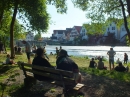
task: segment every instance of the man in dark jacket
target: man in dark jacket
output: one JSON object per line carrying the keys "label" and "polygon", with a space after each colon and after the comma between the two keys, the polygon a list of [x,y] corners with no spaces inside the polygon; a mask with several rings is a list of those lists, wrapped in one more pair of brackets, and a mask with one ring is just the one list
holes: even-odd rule
{"label": "man in dark jacket", "polygon": [[74,73],[76,82],[78,83],[81,82],[81,75],[79,71],[78,65],[72,60],[69,58],[66,50],[62,49],[59,53],[59,56],[56,62],[57,68],[58,69],[60,69],[68,71],[72,71]]}

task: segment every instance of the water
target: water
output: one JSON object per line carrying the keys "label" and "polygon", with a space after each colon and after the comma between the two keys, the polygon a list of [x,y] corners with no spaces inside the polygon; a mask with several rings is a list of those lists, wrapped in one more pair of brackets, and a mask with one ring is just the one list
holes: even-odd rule
{"label": "water", "polygon": [[[107,60],[108,58],[107,51],[110,50],[111,46],[62,46],[62,49],[64,49],[68,51],[68,55],[78,56],[83,57],[88,56],[90,58],[97,56],[102,56],[106,58]],[[123,61],[124,55],[124,53],[127,53],[129,57],[130,53],[130,47],[124,46],[116,46],[112,48],[116,51],[115,60],[117,60],[117,58],[120,58],[121,61]],[[55,46],[49,45],[47,45],[46,48],[47,54],[50,54],[51,51],[54,55],[56,53],[55,50],[56,47],[60,48],[59,47],[61,46],[53,45]]]}

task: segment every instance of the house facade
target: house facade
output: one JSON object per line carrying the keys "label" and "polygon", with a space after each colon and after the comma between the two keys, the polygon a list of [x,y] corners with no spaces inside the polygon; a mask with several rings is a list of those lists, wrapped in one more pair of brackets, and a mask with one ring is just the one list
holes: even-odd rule
{"label": "house facade", "polygon": [[110,34],[114,34],[115,38],[119,40],[119,33],[115,22],[113,22],[106,28],[106,32],[104,34],[105,38],[106,37]]}
{"label": "house facade", "polygon": [[34,34],[30,32],[28,33],[27,33],[26,37],[26,41],[34,41]]}
{"label": "house facade", "polygon": [[82,40],[88,40],[88,37],[86,28],[83,26],[82,27],[80,31],[80,35],[82,38]]}
{"label": "house facade", "polygon": [[65,36],[66,30],[53,30],[52,38],[55,37],[54,39],[56,40],[57,38],[57,41],[61,41],[65,39],[66,39],[66,34]]}
{"label": "house facade", "polygon": [[82,27],[83,26],[74,26],[71,31],[70,34],[70,40],[68,41],[74,41],[75,38],[80,36],[80,31]]}
{"label": "house facade", "polygon": [[69,41],[70,39],[70,34],[72,30],[72,28],[66,28],[66,34],[65,32],[66,37],[66,41]]}

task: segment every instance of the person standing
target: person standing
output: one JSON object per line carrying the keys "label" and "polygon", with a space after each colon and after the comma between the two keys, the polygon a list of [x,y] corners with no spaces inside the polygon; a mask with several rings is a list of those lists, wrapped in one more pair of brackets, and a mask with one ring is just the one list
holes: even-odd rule
{"label": "person standing", "polygon": [[124,64],[127,64],[128,58],[128,56],[125,52],[124,54]]}
{"label": "person standing", "polygon": [[113,67],[112,69],[114,69],[114,56],[116,53],[113,49],[114,48],[110,48],[110,49],[107,53],[108,56],[109,54],[109,66],[111,71],[111,64]]}
{"label": "person standing", "polygon": [[49,56],[48,58],[45,47],[43,47],[44,56],[43,57],[49,60]]}
{"label": "person standing", "polygon": [[59,55],[59,51],[57,46],[56,48],[56,59],[57,59]]}
{"label": "person standing", "polygon": [[14,48],[16,54],[18,51],[18,47],[16,46]]}
{"label": "person standing", "polygon": [[30,59],[31,49],[32,51],[30,43],[24,40],[23,39],[22,43],[25,44],[25,51],[27,56],[28,62],[28,64],[31,64],[31,57]]}
{"label": "person standing", "polygon": [[60,46],[59,53],[62,49],[62,46]]}

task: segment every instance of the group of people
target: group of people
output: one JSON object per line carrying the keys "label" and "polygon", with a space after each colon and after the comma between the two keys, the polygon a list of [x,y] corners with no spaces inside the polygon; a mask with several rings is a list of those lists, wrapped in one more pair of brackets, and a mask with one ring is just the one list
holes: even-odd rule
{"label": "group of people", "polygon": [[15,54],[19,54],[22,55],[22,48],[19,46],[14,46],[14,48]]}
{"label": "group of people", "polygon": [[[49,62],[48,59],[49,61],[49,59],[46,53],[45,47],[43,48],[37,48],[35,45],[33,48],[33,53],[35,53],[35,56],[31,63],[30,54],[32,53],[32,49],[31,44],[24,40],[23,39],[22,43],[25,44],[25,51],[27,56],[28,62],[28,64],[36,65],[41,66],[49,67],[51,68],[64,70],[68,71],[72,71],[75,75],[75,79],[76,83],[80,83],[81,81],[81,73],[80,73],[78,65],[69,57],[67,51],[63,49],[62,49],[61,45],[60,48],[56,47],[56,67],[52,66]],[[114,69],[114,70],[122,72],[128,71],[129,70],[128,66],[126,69],[120,61],[118,62],[118,66],[114,67],[114,55],[117,53],[112,49],[114,48],[110,48],[110,49],[107,53],[109,57],[109,66],[110,70]],[[89,67],[94,68],[100,69],[101,70],[107,70],[107,68],[108,67],[104,66],[104,62],[102,61],[103,59],[104,58],[100,57],[99,56],[97,64],[94,60],[94,58],[92,58],[90,62]],[[14,61],[10,59],[10,55],[8,54],[7,53],[7,58],[5,63],[8,64],[12,64],[16,63]],[[41,80],[46,79],[41,76],[34,74],[34,77],[39,80]],[[125,52],[124,57],[124,63],[127,64],[128,58],[128,56]],[[15,52],[18,51],[16,52],[21,52],[21,48],[17,48],[15,45]]]}
{"label": "group of people", "polygon": [[[121,72],[127,72],[129,69],[128,65],[127,67],[124,67],[122,63],[119,59],[119,57],[116,63],[119,65],[115,67],[114,64],[114,55],[117,53],[112,49],[114,48],[110,48],[110,49],[107,53],[107,54],[109,57],[109,66],[110,70],[115,70]],[[97,68],[96,67],[101,70],[103,69],[107,69],[107,67],[105,67],[103,61],[102,63],[102,58],[99,58],[98,65],[94,60],[94,58],[92,58],[92,60],[90,62],[89,67],[93,68]],[[127,64],[128,60],[128,56],[125,52],[124,54],[124,64]]]}
{"label": "group of people", "polygon": [[[114,69],[118,71],[118,69],[116,68],[120,67],[124,67],[122,63],[120,61],[118,62],[118,66],[115,67],[114,64],[114,55],[117,53],[112,49],[114,48],[110,48],[110,49],[107,53],[107,54],[109,57],[109,66],[110,70],[114,70]],[[93,68],[97,68],[96,67],[101,70],[104,69],[106,70],[107,68],[108,67],[104,66],[104,62],[101,60],[104,58],[101,57],[97,59],[99,60],[97,64],[94,60],[94,58],[92,58],[92,60],[90,62],[89,67]],[[30,64],[31,64],[30,58],[31,48],[30,44],[28,42],[24,41],[22,41],[25,45],[25,49],[27,56],[29,65]],[[58,63],[59,59],[61,63],[63,59],[64,60],[65,59],[60,57],[61,56],[63,51],[61,50],[63,50],[61,46],[60,46],[59,50],[57,46],[56,49],[56,53],[57,57],[56,55],[57,62],[56,63],[59,68]],[[43,53],[42,57],[48,59],[49,61],[49,59],[46,53],[45,47],[42,49]],[[128,56],[125,52],[124,54],[124,64],[127,64],[128,58]],[[34,50],[36,51],[35,52],[38,57],[37,50],[38,50],[40,49],[39,48]],[[70,60],[68,58],[68,56],[66,51],[66,56],[67,58],[65,58],[66,60]],[[65,61],[65,63],[66,64],[70,63],[68,62],[70,61]],[[60,65],[60,66],[64,67],[63,68],[59,67],[62,69],[64,68],[66,67],[62,66],[62,65],[64,65],[64,64]],[[126,69],[127,72],[128,68],[128,66]]]}
{"label": "group of people", "polygon": [[[35,65],[48,67],[56,69],[59,69],[68,71],[72,71],[75,75],[75,81],[76,83],[80,83],[81,81],[81,75],[79,71],[78,65],[72,60],[69,58],[66,50],[62,49],[59,51],[58,56],[56,62],[56,67],[53,66],[49,63],[50,62],[43,57],[44,56],[44,52],[42,48],[38,48],[36,51],[37,56],[35,57],[34,58],[32,62],[32,65]],[[34,74],[34,77],[39,80],[42,80],[46,78],[41,76],[40,76],[36,74]]]}
{"label": "group of people", "polygon": [[104,69],[107,70],[107,67],[104,66],[104,62],[103,62],[101,57],[98,62],[97,64],[94,60],[94,58],[92,58],[90,62],[89,67],[94,68],[98,67],[96,68],[102,70]]}
{"label": "group of people", "polygon": [[[128,66],[126,67],[124,67],[122,63],[119,59],[118,57],[118,62],[115,62],[119,65],[115,67],[114,64],[114,55],[117,53],[112,49],[114,48],[110,48],[110,49],[107,53],[109,56],[109,64],[110,70],[114,70],[113,69],[120,72],[124,72],[129,70]],[[124,64],[127,64],[128,58],[128,56],[125,52],[124,54]],[[112,69],[111,67],[112,64]]]}

